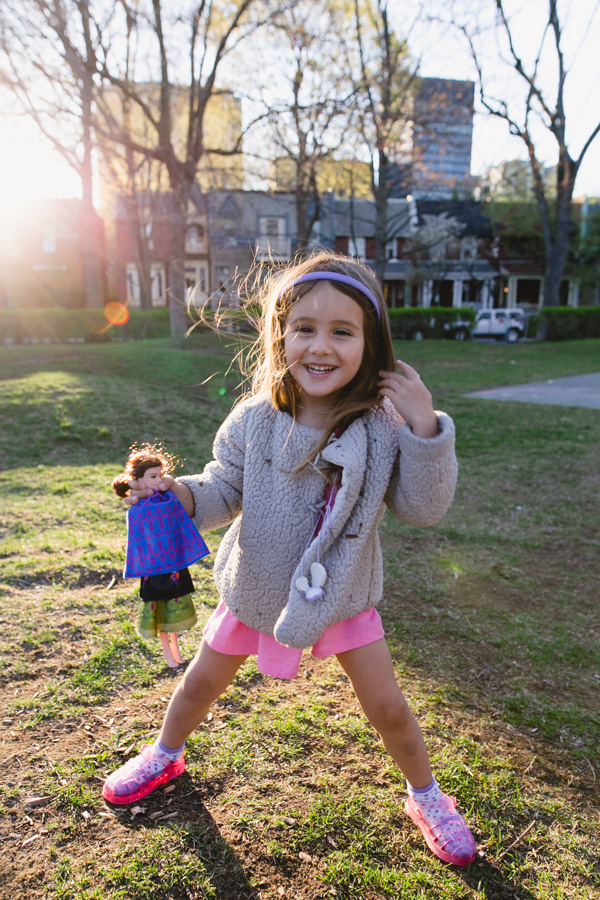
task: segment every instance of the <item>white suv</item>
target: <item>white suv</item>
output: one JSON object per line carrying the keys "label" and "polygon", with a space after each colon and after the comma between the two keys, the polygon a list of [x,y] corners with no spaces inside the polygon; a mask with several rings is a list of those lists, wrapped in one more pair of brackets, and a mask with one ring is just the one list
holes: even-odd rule
{"label": "white suv", "polygon": [[515,342],[524,336],[526,325],[525,315],[522,309],[516,308],[482,310],[478,312],[471,336],[477,338],[492,337],[498,339],[504,339],[509,342]]}

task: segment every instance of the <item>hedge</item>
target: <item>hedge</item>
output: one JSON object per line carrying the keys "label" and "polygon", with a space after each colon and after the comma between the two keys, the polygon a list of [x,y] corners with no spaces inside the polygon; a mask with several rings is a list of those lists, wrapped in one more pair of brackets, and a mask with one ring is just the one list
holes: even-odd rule
{"label": "hedge", "polygon": [[559,307],[543,308],[531,317],[537,322],[536,334],[539,340],[558,341],[585,338],[600,338],[600,306],[582,306],[580,307]]}
{"label": "hedge", "polygon": [[392,336],[397,339],[411,339],[419,335],[425,338],[441,338],[445,336],[444,329],[444,324],[457,324],[464,321],[471,326],[475,319],[475,313],[470,307],[454,308],[439,307],[404,307],[389,309],[388,311]]}
{"label": "hedge", "polygon": [[129,310],[129,318],[125,324],[110,326],[102,310],[69,309],[54,307],[44,308],[0,309],[0,342],[20,343],[29,342],[46,342],[134,340],[148,338],[165,338],[169,336],[170,330],[168,309],[138,310]]}
{"label": "hedge", "polygon": [[[168,309],[130,310],[128,322],[122,325],[109,326],[101,310],[92,310],[56,308],[28,308],[22,309],[0,309],[0,342],[22,343],[27,342],[101,341],[108,340],[137,340],[147,338],[169,338],[170,330]],[[542,309],[528,318],[528,336],[550,341],[600,337],[600,306],[586,307],[559,307]],[[473,323],[476,314],[471,308],[419,307],[403,307],[388,310],[392,336],[397,339],[409,339],[419,336],[427,338],[445,337],[444,324]],[[244,318],[237,326],[240,331],[251,327],[240,310],[236,310],[233,318]],[[205,330],[207,325],[197,325],[198,330]],[[197,320],[190,318],[190,325]]]}

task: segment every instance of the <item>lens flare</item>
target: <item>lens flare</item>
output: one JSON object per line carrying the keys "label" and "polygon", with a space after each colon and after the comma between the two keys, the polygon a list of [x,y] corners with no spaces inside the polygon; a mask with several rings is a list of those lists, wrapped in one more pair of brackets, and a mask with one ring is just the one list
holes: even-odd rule
{"label": "lens flare", "polygon": [[115,301],[110,301],[104,308],[104,314],[106,319],[110,325],[124,325],[129,319],[129,311],[126,305]]}

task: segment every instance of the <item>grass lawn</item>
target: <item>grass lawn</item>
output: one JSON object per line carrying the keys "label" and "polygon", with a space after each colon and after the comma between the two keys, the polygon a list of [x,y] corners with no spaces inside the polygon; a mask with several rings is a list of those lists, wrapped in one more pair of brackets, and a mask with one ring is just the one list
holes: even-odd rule
{"label": "grass lawn", "polygon": [[[437,527],[419,531],[385,516],[381,528],[387,577],[382,612],[400,683],[422,725],[441,787],[456,795],[478,841],[478,860],[465,871],[446,866],[432,856],[403,810],[404,785],[360,711],[336,660],[314,660],[306,653],[299,679],[289,683],[266,678],[249,662],[188,743],[186,775],[132,808],[110,809],[100,797],[101,781],[142,742],[154,738],[177,677],[165,665],[157,642],[144,642],[135,634],[136,584],[121,578],[126,537],[123,507],[109,488],[134,441],[161,440],[184,460],[180,473],[197,472],[210,457],[212,438],[236,396],[239,378],[229,368],[232,349],[211,334],[195,336],[192,351],[172,350],[164,340],[122,344],[0,347],[0,577],[2,746],[0,898],[59,900],[136,900],[373,898],[591,900],[600,896],[600,622],[598,606],[599,411],[468,399],[467,391],[600,371],[600,340],[554,344],[398,343],[398,354],[422,373],[438,407],[450,413],[457,423],[460,476],[454,507]],[[209,557],[192,568],[200,624],[181,641],[186,659],[194,654],[203,624],[217,603]],[[204,535],[214,555],[222,533]]]}

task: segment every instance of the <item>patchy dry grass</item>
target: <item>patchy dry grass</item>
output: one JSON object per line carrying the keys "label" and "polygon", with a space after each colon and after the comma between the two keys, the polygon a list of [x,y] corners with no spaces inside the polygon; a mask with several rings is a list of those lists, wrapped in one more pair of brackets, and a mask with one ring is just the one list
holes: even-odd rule
{"label": "patchy dry grass", "polygon": [[[357,706],[346,678],[334,660],[305,659],[299,679],[289,683],[265,678],[250,660],[188,744],[186,775],[133,808],[109,809],[99,791],[105,775],[156,733],[175,681],[155,643],[141,641],[134,632],[135,588],[121,579],[125,537],[123,512],[108,486],[134,440],[161,439],[187,460],[184,471],[196,471],[208,459],[212,437],[237,388],[226,349],[208,334],[197,352],[173,352],[165,343],[0,349],[0,427],[2,690],[0,897],[30,900],[116,900],[122,898],[259,900],[337,898],[592,900],[600,891],[599,693],[597,525],[600,416],[596,411],[464,399],[468,390],[600,369],[600,343],[507,346],[439,344],[403,345],[401,351],[432,387],[437,404],[456,418],[461,476],[455,506],[438,527],[420,532],[385,518],[382,533],[387,570],[383,613],[399,679],[422,724],[440,782],[457,796],[478,840],[478,860],[464,872],[434,859],[402,810],[404,785]],[[216,603],[209,558],[193,568],[199,617],[204,622]],[[197,646],[199,627],[181,641],[188,660]],[[205,535],[214,552],[221,534]],[[201,382],[216,369],[222,375],[207,385]]]}

